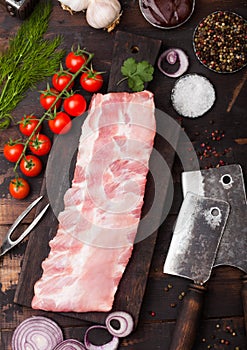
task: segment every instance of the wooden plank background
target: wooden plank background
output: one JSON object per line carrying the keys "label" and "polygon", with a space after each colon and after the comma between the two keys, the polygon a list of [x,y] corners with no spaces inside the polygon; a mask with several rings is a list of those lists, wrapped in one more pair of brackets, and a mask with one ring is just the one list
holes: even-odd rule
{"label": "wooden plank background", "polygon": [[[245,17],[246,11],[246,0],[236,0],[223,1],[197,0],[194,14],[188,22],[176,30],[160,30],[148,24],[140,13],[138,1],[121,1],[123,12],[118,29],[124,31],[162,40],[161,53],[164,49],[176,46],[182,48],[188,53],[190,60],[189,72],[195,72],[207,76],[213,83],[216,89],[217,99],[213,109],[203,117],[193,120],[179,117],[171,106],[170,93],[174,83],[173,78],[166,78],[155,68],[155,79],[150,83],[149,88],[155,95],[156,106],[180,122],[198,155],[200,167],[217,166],[220,160],[228,164],[239,163],[243,167],[245,182],[247,173],[246,154],[247,124],[246,113],[246,69],[236,73],[227,75],[210,72],[197,61],[194,55],[191,40],[195,26],[204,16],[216,10],[232,10]],[[182,200],[180,176],[183,169],[178,154],[172,172],[174,192],[173,204],[168,216],[161,226],[158,235],[140,315],[138,326],[134,333],[121,341],[120,349],[143,350],[169,349],[169,344],[177,315],[182,302],[181,293],[186,291],[188,281],[162,274],[162,270],[177,214]],[[243,310],[240,297],[242,272],[231,267],[220,267],[215,269],[209,283],[203,313],[203,317],[193,350],[216,349],[243,350],[247,347],[243,316]],[[59,33],[64,36],[64,47],[68,52],[72,45],[80,44],[95,53],[94,66],[97,70],[106,71],[103,91],[107,91],[107,86],[111,65],[116,30],[111,33],[101,30],[94,30],[87,25],[83,14],[70,15],[62,10],[58,1],[53,0],[54,6],[49,28],[50,34]],[[21,306],[13,302],[22,262],[28,239],[0,259],[0,301],[1,305],[0,322],[0,349],[11,350],[11,337],[15,328],[21,321],[34,314],[48,314]],[[2,240],[8,229],[18,215],[40,193],[43,175],[32,181],[32,192],[29,198],[21,203],[10,198],[7,187],[12,174],[12,166],[4,158],[2,153],[4,144],[11,136],[14,140],[20,136],[18,129],[13,125],[7,132],[0,133],[0,239]],[[80,340],[90,323],[53,313],[48,315],[62,326],[66,338],[73,337]],[[2,6],[0,9],[0,50],[7,46],[9,37],[15,33],[21,23],[18,19],[10,17]],[[42,110],[38,103],[38,91],[30,91],[14,112],[15,119],[19,120],[23,115],[31,110],[41,115]],[[217,157],[209,152],[207,157],[202,154],[202,145],[206,142],[217,151]],[[211,133],[216,130],[223,130],[225,135],[223,139],[217,142],[211,140]],[[34,212],[26,218],[21,231],[33,219]],[[182,145],[184,155],[190,160],[191,150]],[[39,83],[37,89],[42,90],[46,84]],[[241,91],[237,95],[238,86],[242,86]]]}

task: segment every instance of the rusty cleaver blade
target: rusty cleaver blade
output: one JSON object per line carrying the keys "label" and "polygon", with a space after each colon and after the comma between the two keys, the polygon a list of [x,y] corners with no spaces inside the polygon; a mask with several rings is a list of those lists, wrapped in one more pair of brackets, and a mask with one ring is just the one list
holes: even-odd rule
{"label": "rusty cleaver blade", "polygon": [[243,278],[242,298],[245,322],[245,328],[247,331],[247,244],[247,207],[246,194],[243,175],[241,166],[238,164],[232,164],[216,168],[194,171],[190,171],[182,173],[182,185],[184,197],[188,191],[204,196],[225,200],[229,203],[231,208],[230,213],[218,251],[214,266],[227,265],[241,269],[245,274]]}
{"label": "rusty cleaver blade", "polygon": [[193,281],[185,298],[176,323],[170,347],[170,350],[188,350],[192,349],[195,339],[203,303],[203,298],[206,288],[204,285],[209,279],[223,233],[226,224],[230,209],[228,202],[201,196],[188,192],[185,197],[179,212],[169,249],[164,266],[163,272],[169,274],[187,278]]}

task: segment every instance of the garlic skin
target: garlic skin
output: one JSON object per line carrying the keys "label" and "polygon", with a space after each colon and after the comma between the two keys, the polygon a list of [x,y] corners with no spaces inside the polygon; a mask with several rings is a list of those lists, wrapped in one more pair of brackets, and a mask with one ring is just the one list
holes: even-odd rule
{"label": "garlic skin", "polygon": [[71,11],[78,12],[86,10],[89,4],[90,0],[59,0],[62,6],[62,8],[66,10],[67,9],[70,13],[69,8]]}
{"label": "garlic skin", "polygon": [[[118,0],[90,0],[87,8],[86,15],[86,19],[89,25],[94,28],[98,29],[111,27],[111,31],[114,27],[115,26],[113,24],[117,22],[120,16],[121,6]],[[113,25],[112,29],[111,25]]]}

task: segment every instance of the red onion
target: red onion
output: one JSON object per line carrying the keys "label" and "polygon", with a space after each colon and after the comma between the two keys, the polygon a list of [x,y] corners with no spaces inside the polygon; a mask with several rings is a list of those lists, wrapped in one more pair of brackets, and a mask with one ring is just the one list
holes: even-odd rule
{"label": "red onion", "polygon": [[[177,78],[178,77],[185,73],[188,68],[189,64],[189,61],[187,56],[183,50],[177,48],[173,48],[165,51],[161,54],[158,60],[158,67],[162,73],[169,77]],[[165,70],[162,68],[162,64],[163,60],[167,60],[165,61],[173,66],[176,62],[179,62],[179,66],[177,70],[173,73],[169,73]]]}
{"label": "red onion", "polygon": [[[114,336],[121,337],[125,337],[127,336],[133,331],[134,327],[134,321],[132,317],[129,313],[121,311],[117,311],[109,314],[106,319],[106,326],[109,332],[110,333]],[[119,328],[117,329],[112,326],[112,321],[116,321],[119,322]]]}
{"label": "red onion", "polygon": [[68,339],[63,341],[54,348],[54,350],[86,350],[85,346],[80,342],[76,340],[72,339]]}
{"label": "red onion", "polygon": [[24,350],[28,349],[37,350],[54,350],[55,346],[63,341],[63,335],[61,330],[59,326],[52,320],[45,317],[39,316],[33,316],[23,321],[15,330],[12,339],[12,350]]}
{"label": "red onion", "polygon": [[178,56],[176,51],[171,49],[172,50],[168,50],[166,55],[165,57],[168,63],[172,65],[176,63],[178,58]]}
{"label": "red onion", "polygon": [[95,325],[97,326],[92,326],[87,329],[84,336],[84,343],[87,350],[116,350],[118,346],[119,342],[119,338],[115,336],[113,336],[111,340],[107,343],[102,345],[96,345],[92,344],[89,340],[89,334],[91,330],[98,329],[103,329],[108,330],[107,327],[99,325]]}

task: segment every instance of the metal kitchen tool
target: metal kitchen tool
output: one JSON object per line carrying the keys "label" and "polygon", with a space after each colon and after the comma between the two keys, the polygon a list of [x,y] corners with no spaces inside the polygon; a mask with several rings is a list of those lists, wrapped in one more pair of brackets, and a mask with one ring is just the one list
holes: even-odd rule
{"label": "metal kitchen tool", "polygon": [[234,164],[215,168],[211,168],[206,170],[196,171],[191,171],[182,173],[182,184],[184,197],[188,191],[201,195],[226,200],[230,204],[231,210],[218,251],[214,266],[227,265],[235,267],[241,270],[245,273],[243,280],[242,297],[245,321],[245,328],[247,331],[247,245],[247,205],[245,188],[242,170],[240,165]]}
{"label": "metal kitchen tool", "polygon": [[204,292],[206,291],[205,283],[208,281],[217,253],[220,242],[230,210],[229,204],[225,201],[199,196],[193,193],[188,192],[185,197],[180,210],[175,227],[166,260],[164,266],[163,272],[169,274],[187,278],[193,281],[190,285],[189,290],[184,299],[181,311],[178,317],[170,346],[170,350],[188,350],[192,349],[202,308]]}
{"label": "metal kitchen tool", "polygon": [[12,234],[16,228],[32,209],[34,207],[38,204],[43,197],[44,196],[40,196],[29,205],[21,214],[15,221],[8,231],[6,236],[1,247],[0,248],[0,256],[4,255],[7,252],[23,240],[31,231],[37,224],[43,216],[50,205],[48,203],[42,210],[36,217],[28,227],[16,240],[12,240],[11,237]]}
{"label": "metal kitchen tool", "polygon": [[34,9],[35,6],[38,1],[39,0],[0,0],[0,4],[4,4],[9,14],[13,17],[17,17],[23,20],[27,18]]}

